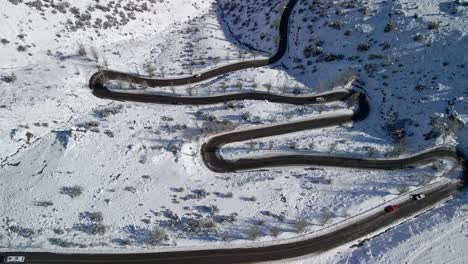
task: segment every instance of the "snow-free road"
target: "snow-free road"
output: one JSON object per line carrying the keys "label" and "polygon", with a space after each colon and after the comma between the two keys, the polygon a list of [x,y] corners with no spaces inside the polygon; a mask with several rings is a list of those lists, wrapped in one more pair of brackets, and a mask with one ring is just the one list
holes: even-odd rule
{"label": "snow-free road", "polygon": [[[153,87],[194,83],[213,78],[237,70],[268,65],[278,62],[287,51],[287,43],[289,19],[297,0],[290,0],[283,14],[280,27],[280,41],[277,53],[269,59],[237,63],[212,70],[195,76],[178,79],[157,80],[119,72],[104,70],[93,75],[90,80],[90,87],[95,95],[105,99],[165,104],[213,104],[235,100],[266,100],[277,103],[298,104],[314,104],[342,100],[350,100],[359,104],[354,114],[327,116],[306,120],[257,128],[241,131],[228,132],[211,138],[203,145],[201,152],[206,166],[216,172],[228,172],[277,166],[292,166],[303,165],[343,167],[374,169],[397,169],[412,166],[420,163],[443,159],[450,159],[454,161],[454,166],[463,165],[464,179],[463,184],[459,182],[450,182],[425,192],[426,198],[420,201],[416,201],[409,198],[399,203],[397,212],[385,213],[383,209],[359,220],[320,236],[293,242],[259,247],[181,251],[138,254],[66,254],[30,252],[4,254],[25,255],[28,263],[232,263],[279,260],[322,252],[353,241],[403,220],[433,206],[454,194],[458,188],[463,187],[467,177],[467,163],[462,154],[452,149],[444,147],[435,148],[406,157],[384,160],[376,160],[314,155],[281,155],[243,159],[232,161],[223,159],[219,151],[222,146],[229,143],[295,132],[303,130],[337,125],[349,122],[357,122],[365,119],[370,109],[365,95],[355,91],[338,91],[316,96],[302,97],[282,96],[259,92],[255,92],[209,97],[186,97],[113,92],[105,87],[105,82],[111,80],[120,80],[146,84]],[[320,96],[324,100],[317,100]]]}

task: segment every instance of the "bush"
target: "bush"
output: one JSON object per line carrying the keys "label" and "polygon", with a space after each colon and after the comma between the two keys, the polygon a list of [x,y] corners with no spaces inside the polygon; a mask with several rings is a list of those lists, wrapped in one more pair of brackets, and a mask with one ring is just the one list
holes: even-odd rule
{"label": "bush", "polygon": [[12,226],[7,229],[11,232],[15,233],[25,238],[29,238],[33,236],[35,233],[35,231],[33,229],[20,227],[21,226]]}
{"label": "bush", "polygon": [[231,198],[233,197],[233,193],[231,192],[226,193],[214,192],[215,195],[220,198]]}
{"label": "bush", "polygon": [[439,23],[434,21],[430,21],[432,22],[429,22],[427,26],[428,30],[438,30],[439,28]]}
{"label": "bush", "polygon": [[365,42],[358,44],[357,49],[359,51],[367,51],[371,48],[370,47],[369,43]]}
{"label": "bush", "polygon": [[390,20],[386,25],[384,29],[384,32],[388,32],[393,31],[394,27],[393,22]]}
{"label": "bush", "polygon": [[452,118],[436,117],[432,117],[430,123],[432,127],[430,132],[424,134],[425,140],[433,140],[438,138],[441,137],[444,139],[448,136],[455,133],[459,126],[458,122],[454,119]]}
{"label": "bush", "polygon": [[271,226],[270,229],[270,234],[274,237],[276,238],[280,233],[280,229],[276,226]]}
{"label": "bush", "polygon": [[22,45],[18,45],[20,46],[17,46],[17,51],[20,52],[25,52],[27,49],[27,47]]}
{"label": "bush", "polygon": [[120,106],[102,108],[93,110],[93,116],[103,119],[104,118],[115,115],[119,113],[120,113],[123,108],[123,105],[118,105]]}
{"label": "bush", "polygon": [[231,239],[229,233],[225,232],[221,234],[221,240],[225,242],[230,241]]}
{"label": "bush", "polygon": [[295,231],[295,232],[300,233],[304,231],[305,229],[309,224],[304,218],[301,218],[294,222],[293,227]]}
{"label": "bush", "polygon": [[155,227],[149,232],[148,237],[145,242],[147,244],[153,246],[157,245],[163,241],[168,239],[167,235],[166,235],[165,231],[158,227]]}
{"label": "bush", "polygon": [[216,224],[210,219],[197,219],[189,218],[184,224],[184,229],[189,232],[194,233],[210,233],[215,232],[216,228]]}
{"label": "bush", "polygon": [[206,197],[211,194],[210,193],[203,189],[194,189],[196,190],[192,190],[192,192],[196,197],[198,199],[206,198]]}
{"label": "bush", "polygon": [[87,246],[85,245],[76,243],[69,241],[64,240],[59,238],[48,238],[48,240],[50,244],[65,248],[75,247],[84,248]]}
{"label": "bush", "polygon": [[423,42],[425,39],[423,35],[422,34],[418,34],[414,37],[414,41],[419,42]]}
{"label": "bush", "polygon": [[253,202],[257,201],[257,198],[254,196],[250,196],[252,197],[241,197],[240,199],[244,201],[248,201]]}
{"label": "bush", "polygon": [[155,76],[156,68],[151,61],[146,61],[143,65],[144,70],[150,78]]}
{"label": "bush", "polygon": [[81,232],[85,233],[89,235],[103,235],[105,234],[107,230],[107,226],[106,226],[102,223],[99,222],[95,223],[96,222],[90,222],[92,223],[80,224],[76,224],[72,227],[75,229]]}
{"label": "bush", "polygon": [[87,53],[86,48],[83,43],[78,43],[77,51],[78,55],[85,57],[83,56],[87,56]]}
{"label": "bush", "polygon": [[79,218],[82,220],[88,220],[92,222],[102,222],[103,220],[103,216],[101,212],[82,212],[81,214],[80,212]]}
{"label": "bush", "polygon": [[250,240],[256,240],[261,234],[260,230],[257,226],[253,226],[247,230],[247,238]]}
{"label": "bush", "polygon": [[173,187],[171,187],[170,190],[174,192],[183,192],[185,189],[182,187],[177,188]]}
{"label": "bush", "polygon": [[36,206],[48,207],[53,205],[53,202],[49,201],[38,201],[33,204]]}
{"label": "bush", "polygon": [[341,21],[337,20],[333,21],[329,24],[329,27],[339,30],[342,28],[343,24]]}
{"label": "bush", "polygon": [[8,76],[4,76],[0,79],[3,81],[7,83],[12,83],[16,81],[17,79],[16,75],[14,74],[16,73],[12,73],[12,74]]}
{"label": "bush", "polygon": [[87,233],[93,235],[103,235],[106,233],[107,229],[107,227],[101,223],[92,223],[89,225],[87,225],[88,230]]}
{"label": "bush", "polygon": [[224,120],[222,121],[209,121],[203,122],[202,126],[202,130],[207,133],[218,133],[228,131],[230,131],[236,128],[238,126],[232,122],[228,120]]}
{"label": "bush", "polygon": [[135,187],[129,186],[128,186],[124,188],[124,190],[132,193],[136,193],[136,191],[137,191]]}
{"label": "bush", "polygon": [[63,194],[70,196],[72,198],[74,198],[82,194],[83,190],[83,188],[81,186],[77,185],[70,187],[62,187],[60,193]]}

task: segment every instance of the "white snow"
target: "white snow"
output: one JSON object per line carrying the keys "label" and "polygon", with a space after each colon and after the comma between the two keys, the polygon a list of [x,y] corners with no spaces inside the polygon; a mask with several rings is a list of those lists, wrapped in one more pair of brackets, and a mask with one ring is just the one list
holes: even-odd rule
{"label": "white snow", "polygon": [[[275,22],[280,1],[230,1],[238,6],[221,16],[223,1],[203,0],[140,1],[128,10],[113,6],[109,12],[97,8],[94,0],[71,2],[65,14],[52,7],[42,7],[42,11],[13,0],[0,5],[0,42],[0,59],[0,203],[0,249],[79,251],[82,245],[89,251],[141,251],[180,250],[184,248],[249,246],[300,238],[374,208],[378,208],[403,193],[443,180],[448,163],[441,162],[395,171],[362,170],[329,168],[284,168],[224,174],[213,173],[204,166],[198,150],[211,134],[200,130],[210,124],[205,119],[229,120],[236,129],[248,129],[256,126],[333,114],[352,113],[345,102],[339,102],[316,106],[293,106],[264,102],[245,101],[198,107],[117,102],[95,98],[87,86],[88,78],[100,67],[149,75],[146,65],[149,61],[157,77],[182,76],[237,61],[267,56],[274,52]],[[288,94],[298,91],[303,95],[328,91],[355,77],[363,83],[372,108],[371,115],[361,122],[226,145],[222,151],[226,159],[277,153],[315,152],[336,155],[380,158],[417,151],[441,144],[457,145],[467,152],[467,56],[467,6],[441,0],[371,1],[348,8],[344,5],[350,1],[307,1],[299,3],[292,15],[290,49],[280,65],[241,71],[188,87],[149,88],[148,92],[161,92],[200,96],[254,90]],[[462,251],[468,246],[465,192],[443,205],[366,242],[361,248],[351,248],[347,245],[321,255],[295,261],[306,263],[462,263],[468,261]],[[461,126],[453,133],[443,133],[427,140],[425,136],[432,130],[431,120],[439,119],[445,122],[451,114],[458,118]],[[187,232],[187,222],[201,217],[215,220],[215,228],[202,232]],[[101,212],[106,230],[103,234],[90,235],[92,224],[84,212]],[[155,245],[148,244],[149,232],[156,227],[163,229],[169,238]],[[75,30],[77,18],[70,9],[76,6],[82,15],[89,9],[91,23]],[[120,17],[136,17],[108,27],[92,26],[98,18],[113,22],[106,15]],[[82,186],[82,194],[74,198],[62,193],[64,187]],[[304,48],[323,48],[322,55],[305,57]],[[302,232],[297,232],[295,222],[303,218],[310,223]],[[345,55],[345,59],[327,62],[324,54]],[[53,243],[51,238],[73,243],[68,249]],[[87,50],[87,56],[76,55],[81,42]],[[369,51],[356,51],[359,43],[369,43]],[[383,29],[391,18],[394,29],[386,34]],[[402,141],[393,133],[400,128],[406,131]],[[217,219],[234,213],[232,223]],[[171,212],[182,219],[171,226]],[[438,30],[428,30],[430,21],[438,23]],[[337,20],[342,22],[341,29],[331,27]],[[271,236],[272,227],[278,228],[278,237]],[[425,37],[421,42],[413,40],[418,33]],[[204,190],[209,194],[196,197],[197,190]],[[121,0],[121,6],[131,5],[134,1]],[[3,81],[13,74],[17,79],[12,82]],[[112,1],[100,0],[104,8]],[[455,179],[460,175],[456,172],[448,176]],[[27,51],[16,51],[22,45]],[[148,10],[139,6],[148,3]]]}

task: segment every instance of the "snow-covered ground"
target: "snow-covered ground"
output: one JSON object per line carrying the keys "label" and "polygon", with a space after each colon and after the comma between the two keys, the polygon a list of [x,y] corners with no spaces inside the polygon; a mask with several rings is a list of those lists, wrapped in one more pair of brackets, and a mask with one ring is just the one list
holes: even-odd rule
{"label": "snow-covered ground", "polygon": [[[447,166],[443,162],[393,172],[328,168],[286,168],[227,174],[214,174],[204,166],[198,150],[209,135],[214,120],[229,120],[225,129],[245,128],[326,114],[351,112],[346,103],[332,103],[320,106],[292,106],[263,102],[246,101],[199,107],[116,102],[94,98],[87,86],[88,77],[100,67],[161,77],[185,75],[231,62],[265,56],[274,52],[277,19],[282,1],[205,0],[127,1],[86,0],[48,7],[47,1],[9,0],[0,7],[0,186],[3,191],[0,195],[0,248],[17,249],[60,250],[86,248],[90,250],[160,250],[184,246],[230,246],[291,238],[306,232],[313,232],[379,205],[406,192],[442,179]],[[281,94],[311,94],[330,90],[356,76],[369,96],[372,109],[370,117],[358,123],[227,145],[222,154],[231,158],[279,152],[310,151],[340,155],[381,158],[417,151],[442,143],[457,145],[468,152],[467,58],[468,6],[440,0],[416,1],[391,1],[371,0],[363,4],[351,1],[300,1],[292,16],[290,46],[287,57],[275,67],[244,70],[188,87],[167,87],[162,91],[179,94],[209,95],[252,90],[268,91]],[[365,243],[358,248],[343,247],[313,259],[327,263],[422,263],[448,261],[464,263],[463,246],[468,246],[466,196],[461,193],[446,204]]]}

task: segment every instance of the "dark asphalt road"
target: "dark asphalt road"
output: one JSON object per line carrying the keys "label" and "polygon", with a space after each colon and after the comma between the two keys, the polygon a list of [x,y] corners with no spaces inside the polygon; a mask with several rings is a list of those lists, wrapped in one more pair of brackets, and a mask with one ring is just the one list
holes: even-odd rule
{"label": "dark asphalt road", "polygon": [[110,80],[130,81],[136,83],[146,83],[152,87],[188,84],[207,80],[230,72],[248,68],[270,65],[280,60],[287,49],[288,24],[291,13],[298,0],[290,0],[281,19],[280,30],[281,39],[277,53],[269,59],[236,63],[203,73],[198,77],[190,77],[178,79],[154,80],[135,75],[106,70],[96,73],[90,78],[89,85],[97,97],[108,99],[148,103],[205,105],[237,100],[267,100],[272,102],[298,105],[323,103],[339,100],[351,100],[358,103],[358,109],[355,113],[330,117],[318,117],[312,120],[300,121],[242,131],[235,131],[213,137],[202,146],[202,155],[207,167],[216,172],[229,172],[269,167],[297,165],[376,169],[397,169],[439,159],[454,159],[457,165],[463,165],[465,182],[448,184],[426,193],[426,198],[419,201],[409,199],[398,205],[398,210],[392,214],[382,211],[321,236],[301,241],[265,247],[223,249],[135,254],[61,254],[24,252],[20,253],[6,252],[0,255],[25,255],[27,263],[181,263],[239,263],[278,260],[302,256],[314,253],[319,253],[356,240],[416,214],[422,210],[426,209],[451,196],[468,181],[468,164],[462,153],[449,148],[441,147],[401,158],[382,160],[374,160],[313,154],[309,155],[283,155],[234,160],[225,160],[219,153],[220,147],[229,143],[337,125],[349,122],[359,122],[366,118],[370,110],[365,95],[353,91],[329,93],[321,96],[326,100],[318,102],[317,96],[298,97],[276,95],[258,92],[254,92],[208,97],[187,97],[139,94],[112,92],[105,87],[105,81]]}
{"label": "dark asphalt road", "polygon": [[[184,263],[240,263],[278,260],[302,256],[314,253],[320,253],[352,241],[356,240],[379,230],[396,222],[407,218],[426,208],[428,208],[449,197],[455,193],[458,186],[455,184],[448,184],[434,190],[426,193],[426,198],[419,201],[409,199],[402,203],[398,204],[398,210],[393,213],[385,213],[383,210],[375,214],[329,233],[314,238],[296,242],[279,245],[253,248],[240,248],[212,250],[136,254],[64,254],[42,253],[22,253],[30,263],[134,263],[143,263],[147,264],[154,263],[171,263],[175,264]],[[18,255],[18,253],[7,253],[5,254]]]}
{"label": "dark asphalt road", "polygon": [[250,68],[256,68],[274,64],[280,60],[287,50],[288,44],[288,37],[289,23],[292,11],[299,0],[290,0],[286,6],[282,15],[280,23],[279,32],[280,39],[278,44],[278,48],[275,54],[268,59],[245,61],[231,64],[214,69],[206,72],[200,73],[198,77],[192,76],[182,78],[170,79],[157,79],[147,78],[129,73],[124,73],[108,70],[102,70],[90,78],[90,87],[97,87],[100,83],[100,79],[104,78],[111,80],[118,80],[132,82],[138,84],[144,83],[149,86],[155,87],[168,86],[174,86],[191,84],[214,78],[228,73]]}

